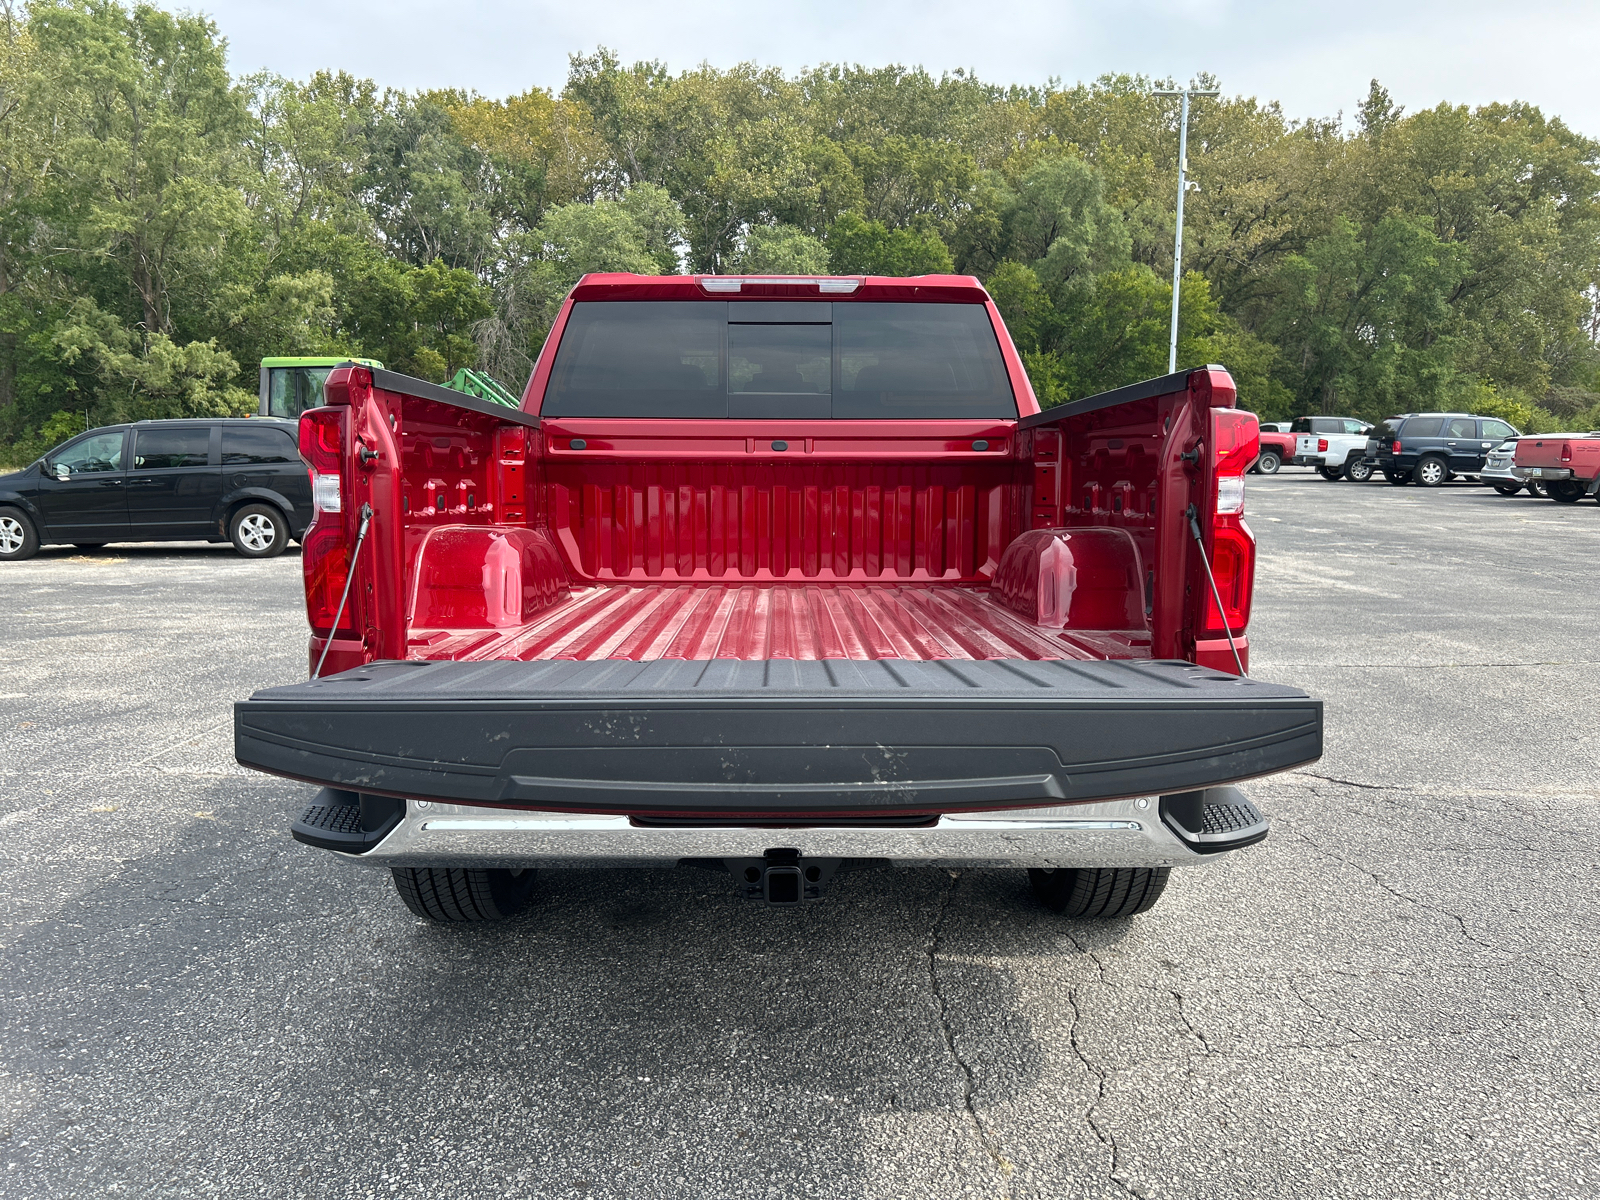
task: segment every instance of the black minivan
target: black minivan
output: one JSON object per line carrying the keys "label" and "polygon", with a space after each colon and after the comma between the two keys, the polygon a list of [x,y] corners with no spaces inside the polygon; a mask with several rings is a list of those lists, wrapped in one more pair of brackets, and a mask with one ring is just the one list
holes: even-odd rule
{"label": "black minivan", "polygon": [[59,446],[23,470],[0,477],[0,560],[28,558],[44,543],[68,543],[91,549],[113,542],[179,540],[231,541],[241,555],[260,559],[282,553],[291,538],[299,540],[312,516],[309,474],[298,453],[296,421],[253,417],[151,421],[93,429]]}
{"label": "black minivan", "polygon": [[1390,483],[1398,485],[1413,481],[1424,487],[1437,487],[1453,476],[1481,471],[1491,450],[1507,438],[1520,436],[1516,429],[1503,420],[1460,413],[1416,413],[1389,417],[1373,429],[1365,447],[1364,461],[1383,472]]}

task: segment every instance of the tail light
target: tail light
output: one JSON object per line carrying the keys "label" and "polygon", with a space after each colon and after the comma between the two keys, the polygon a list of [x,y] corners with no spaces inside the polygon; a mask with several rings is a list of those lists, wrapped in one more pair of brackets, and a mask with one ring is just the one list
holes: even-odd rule
{"label": "tail light", "polygon": [[1402,444],[1399,438],[1396,438],[1392,443],[1392,453],[1397,454],[1401,452],[1402,448]]}
{"label": "tail light", "polygon": [[342,411],[335,409],[321,408],[309,410],[302,416],[299,427],[299,445],[301,456],[310,469],[314,517],[324,512],[342,512],[341,471],[342,439],[341,435]]}
{"label": "tail light", "polygon": [[[307,410],[299,421],[299,450],[311,473],[314,517],[303,539],[302,558],[308,620],[315,635],[326,636],[334,629],[334,620],[345,585],[349,566],[349,552],[342,516],[342,473],[343,427],[348,409],[344,407],[327,407]],[[338,622],[339,630],[352,630],[356,627],[349,605]]]}
{"label": "tail light", "polygon": [[1236,526],[1214,528],[1212,555],[1212,569],[1222,601],[1222,610],[1218,609],[1216,601],[1207,588],[1205,633],[1215,636],[1240,636],[1248,625],[1251,607],[1255,545],[1249,530],[1240,520]]}
{"label": "tail light", "polygon": [[1572,460],[1572,448],[1570,442],[1563,442],[1559,461],[1567,462]]}
{"label": "tail light", "polygon": [[1254,414],[1235,409],[1211,409],[1212,422],[1213,472],[1215,495],[1215,512],[1222,514],[1237,514],[1243,511],[1245,474],[1260,452],[1259,426]]}
{"label": "tail light", "polygon": [[1328,439],[1318,439],[1317,448],[1318,453],[1327,453],[1329,446]]}
{"label": "tail light", "polygon": [[1206,614],[1202,623],[1202,636],[1242,635],[1249,621],[1253,584],[1255,540],[1243,520],[1245,473],[1260,452],[1259,429],[1255,415],[1235,409],[1211,409],[1215,501],[1210,552],[1212,571],[1223,603],[1220,611],[1208,585],[1203,588]]}

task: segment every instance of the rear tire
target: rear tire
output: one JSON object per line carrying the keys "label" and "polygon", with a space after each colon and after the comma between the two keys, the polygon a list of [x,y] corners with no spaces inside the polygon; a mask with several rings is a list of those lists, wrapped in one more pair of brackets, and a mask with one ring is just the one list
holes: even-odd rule
{"label": "rear tire", "polygon": [[39,548],[38,535],[30,519],[22,511],[12,508],[0,509],[0,561],[19,561],[32,557]]}
{"label": "rear tire", "polygon": [[536,870],[436,868],[391,868],[396,889],[409,910],[418,917],[441,923],[471,923],[505,919],[521,912],[528,906]]}
{"label": "rear tire", "polygon": [[1546,493],[1554,500],[1563,503],[1577,503],[1585,493],[1584,485],[1571,480],[1559,480],[1550,482],[1544,485]]}
{"label": "rear tire", "polygon": [[1256,466],[1257,472],[1264,475],[1276,474],[1281,467],[1281,459],[1276,451],[1269,450],[1262,452],[1257,461]]}
{"label": "rear tire", "polygon": [[1349,481],[1355,483],[1364,483],[1371,479],[1374,469],[1372,465],[1360,459],[1356,459],[1347,463],[1345,469],[1345,478]]}
{"label": "rear tire", "polygon": [[1392,471],[1386,470],[1384,473],[1389,484],[1397,486],[1404,485],[1410,482],[1412,473],[1409,471]]}
{"label": "rear tire", "polygon": [[287,546],[289,532],[287,522],[280,511],[273,505],[256,503],[244,506],[235,513],[229,525],[230,539],[236,551],[242,556],[249,558],[268,558],[281,554]]}
{"label": "rear tire", "polygon": [[1450,473],[1446,461],[1437,455],[1425,455],[1418,463],[1413,473],[1418,486],[1432,488],[1440,486],[1449,478]]}
{"label": "rear tire", "polygon": [[1529,481],[1526,485],[1529,495],[1541,498],[1545,495],[1542,483],[1538,481]]}
{"label": "rear tire", "polygon": [[1339,481],[1344,476],[1344,469],[1341,465],[1332,467],[1324,465],[1317,468],[1318,473],[1326,480],[1333,482]]}
{"label": "rear tire", "polygon": [[1497,482],[1492,484],[1495,491],[1503,496],[1514,496],[1520,493],[1523,489],[1524,485],[1520,483],[1503,483]]}
{"label": "rear tire", "polygon": [[1130,917],[1149,910],[1160,897],[1167,883],[1171,867],[1154,868],[1096,868],[1030,869],[1028,873],[1034,895],[1046,907],[1067,917],[1087,919],[1113,919]]}

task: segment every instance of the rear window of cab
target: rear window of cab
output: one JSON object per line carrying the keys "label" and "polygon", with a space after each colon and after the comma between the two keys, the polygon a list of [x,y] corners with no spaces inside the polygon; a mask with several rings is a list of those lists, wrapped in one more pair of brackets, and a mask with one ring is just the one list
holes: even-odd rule
{"label": "rear window of cab", "polygon": [[541,415],[591,417],[847,419],[1016,418],[1019,412],[987,308],[981,305],[858,301],[846,303],[808,301],[592,301],[573,304],[541,407]]}

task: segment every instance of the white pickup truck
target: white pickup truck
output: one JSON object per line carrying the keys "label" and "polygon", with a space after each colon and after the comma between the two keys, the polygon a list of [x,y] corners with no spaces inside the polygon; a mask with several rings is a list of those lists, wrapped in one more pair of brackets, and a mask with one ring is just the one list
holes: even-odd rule
{"label": "white pickup truck", "polygon": [[1337,481],[1343,478],[1359,483],[1369,479],[1373,468],[1363,462],[1370,424],[1353,418],[1316,416],[1296,418],[1289,431],[1297,437],[1292,465],[1313,466],[1328,481]]}

